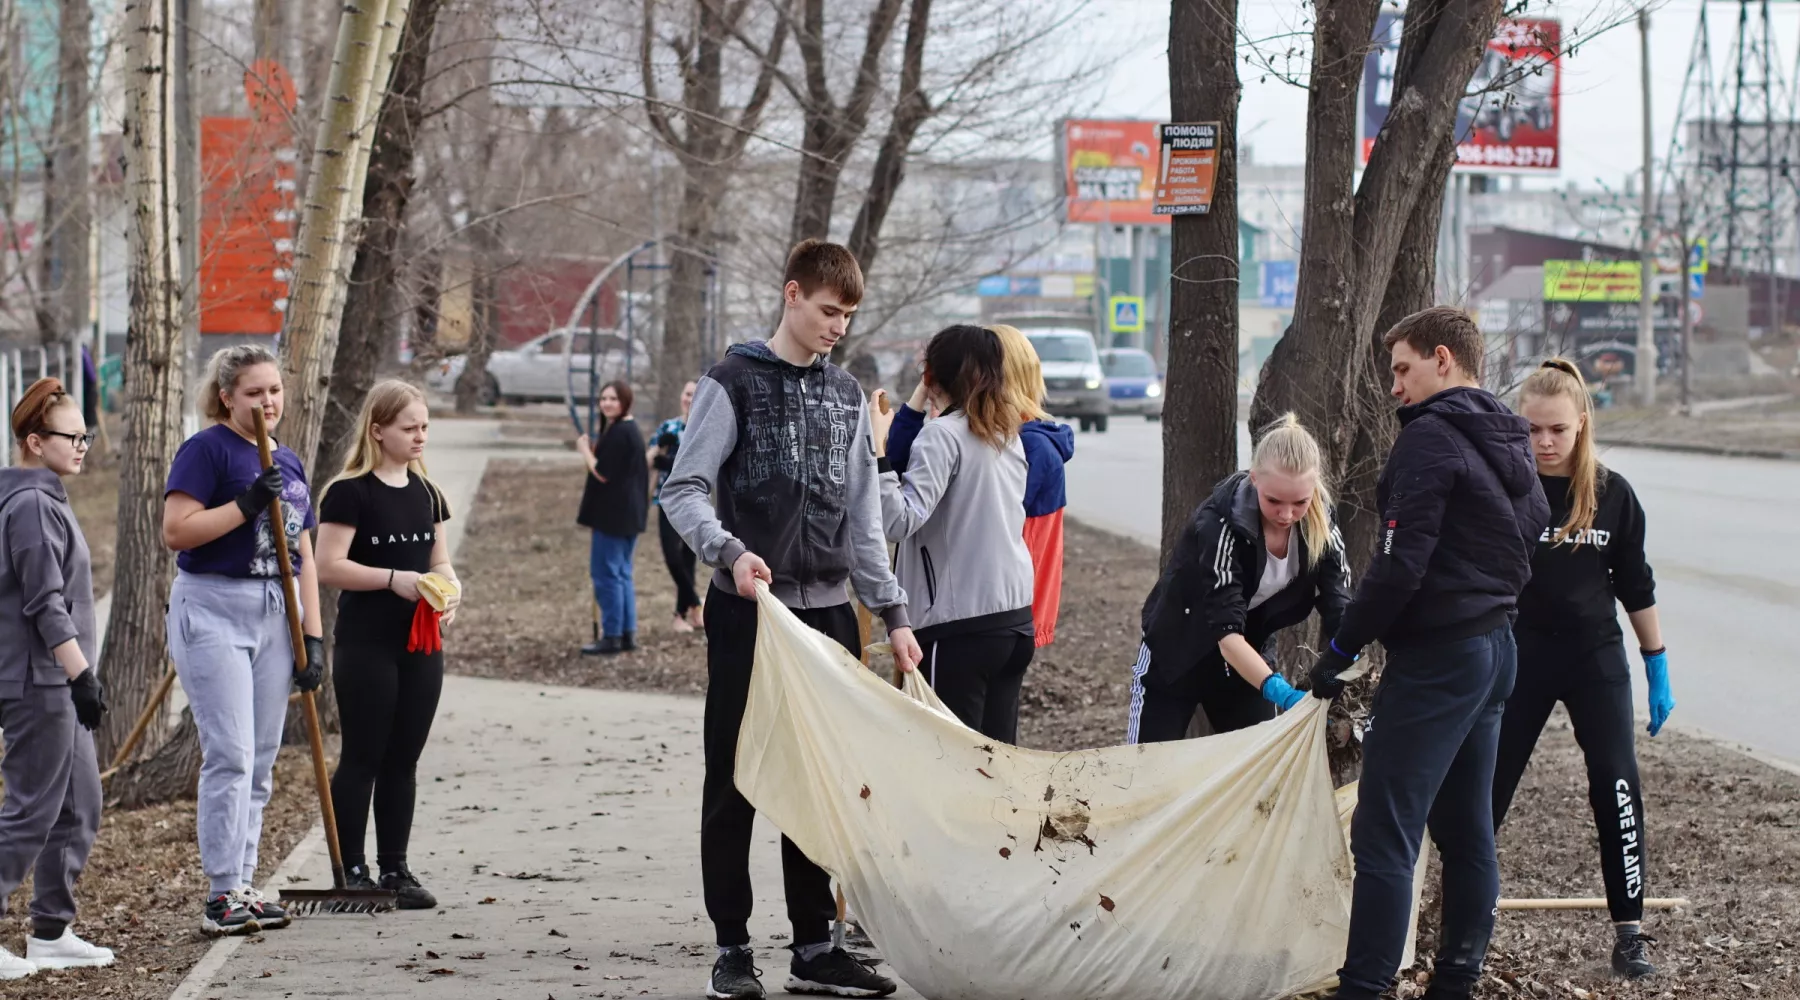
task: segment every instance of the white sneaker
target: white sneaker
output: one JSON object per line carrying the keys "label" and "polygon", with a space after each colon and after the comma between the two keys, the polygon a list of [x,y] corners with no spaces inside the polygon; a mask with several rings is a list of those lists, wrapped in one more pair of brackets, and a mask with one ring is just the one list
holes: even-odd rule
{"label": "white sneaker", "polygon": [[93,945],[79,938],[71,931],[66,928],[58,939],[47,942],[28,935],[27,942],[27,958],[39,969],[61,969],[110,966],[114,961],[113,950]]}
{"label": "white sneaker", "polygon": [[0,980],[12,980],[24,978],[32,975],[38,971],[38,966],[33,962],[14,955],[0,947]]}

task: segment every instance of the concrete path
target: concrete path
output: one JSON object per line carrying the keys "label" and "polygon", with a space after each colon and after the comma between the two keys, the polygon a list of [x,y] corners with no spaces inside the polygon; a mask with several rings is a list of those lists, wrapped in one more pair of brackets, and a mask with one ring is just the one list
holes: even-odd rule
{"label": "concrete path", "polygon": [[[419,793],[410,857],[414,870],[439,899],[439,909],[368,916],[314,916],[254,939],[224,939],[177,990],[171,1000],[356,996],[485,1000],[702,995],[715,951],[701,896],[698,825],[702,778],[702,703],[699,699],[554,687],[451,676],[419,772]],[[433,424],[429,465],[456,512],[469,511],[488,457],[519,454],[517,447],[499,448],[495,423],[440,421]],[[766,986],[778,993],[786,975],[786,933],[776,831],[761,823],[751,866],[760,901],[752,926]],[[321,837],[310,837],[283,868],[294,886],[328,887],[331,877]],[[453,551],[467,518],[451,520]]]}

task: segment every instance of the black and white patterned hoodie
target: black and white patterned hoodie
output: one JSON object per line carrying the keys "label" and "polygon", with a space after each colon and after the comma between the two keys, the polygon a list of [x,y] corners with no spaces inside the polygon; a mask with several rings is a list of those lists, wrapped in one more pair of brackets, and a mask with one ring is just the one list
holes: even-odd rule
{"label": "black and white patterned hoodie", "polygon": [[803,368],[784,361],[761,340],[733,346],[699,381],[679,452],[659,500],[671,524],[701,559],[717,568],[714,585],[735,594],[730,568],[744,551],[754,552],[771,567],[773,595],[792,608],[830,607],[847,602],[846,581],[854,586],[857,596],[891,628],[908,626],[905,595],[891,571],[883,531],[877,469],[861,387],[852,375],[821,357]]}

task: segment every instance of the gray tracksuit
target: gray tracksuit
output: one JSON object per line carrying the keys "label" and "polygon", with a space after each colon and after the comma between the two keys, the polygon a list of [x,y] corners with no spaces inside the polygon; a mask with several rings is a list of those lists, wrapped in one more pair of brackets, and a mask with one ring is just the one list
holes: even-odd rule
{"label": "gray tracksuit", "polygon": [[904,476],[888,470],[881,474],[881,507],[886,538],[898,544],[896,575],[909,597],[908,615],[924,642],[935,632],[957,631],[953,623],[983,622],[1013,624],[1012,616],[1029,623],[1034,592],[1033,566],[1023,533],[1027,462],[1021,439],[1015,434],[999,449],[973,435],[964,414],[955,410],[927,423],[914,441]]}
{"label": "gray tracksuit", "polygon": [[81,874],[100,824],[102,797],[93,739],[77,722],[67,676],[50,651],[73,638],[91,665],[95,662],[97,641],[89,551],[58,475],[45,469],[0,468],[0,729],[4,729],[5,755],[0,767],[6,794],[0,809],[0,913],[7,898],[35,869],[34,918],[70,922],[76,914],[73,886]]}
{"label": "gray tracksuit", "polygon": [[822,608],[847,603],[846,580],[853,584],[860,599],[892,628],[907,626],[905,597],[890,570],[881,531],[877,468],[869,436],[866,404],[855,378],[822,357],[806,368],[788,364],[760,341],[737,345],[699,381],[681,447],[659,499],[669,522],[702,560],[718,568],[713,585],[735,594],[731,567],[745,551],[755,552],[771,567],[773,595],[792,608]]}

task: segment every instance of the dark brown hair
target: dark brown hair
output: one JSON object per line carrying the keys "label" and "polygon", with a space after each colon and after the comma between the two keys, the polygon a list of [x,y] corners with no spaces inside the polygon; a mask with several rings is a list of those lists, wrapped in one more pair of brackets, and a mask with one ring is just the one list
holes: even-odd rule
{"label": "dark brown hair", "polygon": [[810,296],[822,287],[834,292],[845,306],[859,305],[864,293],[864,278],[855,256],[843,246],[817,239],[806,239],[795,245],[788,256],[782,285],[796,281],[803,296]]}
{"label": "dark brown hair", "polygon": [[630,385],[625,380],[614,380],[603,385],[601,389],[602,393],[607,389],[613,389],[621,405],[620,419],[630,415],[634,400],[634,393]]}
{"label": "dark brown hair", "polygon": [[60,406],[74,405],[74,399],[67,394],[61,381],[55,378],[45,377],[37,380],[29,386],[11,412],[11,426],[15,439],[22,443],[32,434],[40,434],[48,429],[48,420],[50,413]]}
{"label": "dark brown hair", "polygon": [[1384,335],[1383,346],[1390,350],[1403,339],[1420,357],[1431,357],[1439,346],[1446,347],[1458,366],[1470,377],[1479,379],[1482,375],[1485,352],[1485,339],[1474,321],[1464,311],[1448,306],[1435,306],[1406,316]]}
{"label": "dark brown hair", "polygon": [[945,393],[949,399],[949,407],[964,412],[971,431],[977,437],[999,450],[1017,433],[1025,418],[1013,394],[1009,394],[1004,383],[1004,354],[999,335],[992,330],[970,325],[954,325],[941,331],[932,338],[926,349],[924,377],[931,386]]}

